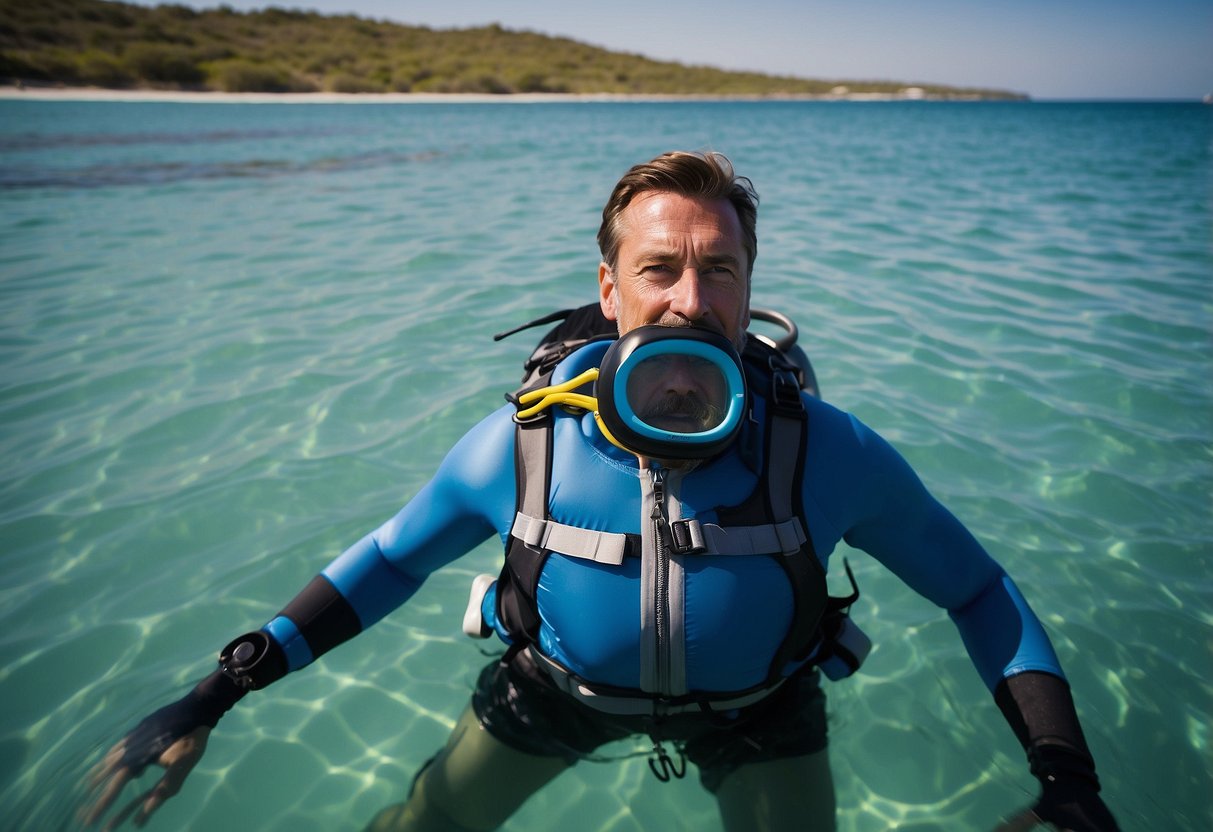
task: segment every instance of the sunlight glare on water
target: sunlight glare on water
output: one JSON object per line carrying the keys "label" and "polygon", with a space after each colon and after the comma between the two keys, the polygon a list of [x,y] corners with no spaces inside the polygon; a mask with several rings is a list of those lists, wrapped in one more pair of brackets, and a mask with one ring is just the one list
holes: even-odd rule
{"label": "sunlight glare on water", "polygon": [[[0,102],[0,428],[5,463],[0,479],[0,702],[0,813],[14,829],[70,829],[82,774],[137,719],[190,688],[232,636],[265,623],[334,556],[392,514],[425,483],[448,448],[516,383],[534,331],[494,345],[489,336],[545,312],[594,300],[599,211],[625,168],[671,148],[721,149],[762,194],[753,302],[793,316],[827,398],[885,434],[1015,578],[1048,627],[1073,686],[1109,801],[1125,829],[1204,829],[1210,816],[1211,458],[1212,108],[1197,105],[724,103],[364,106]],[[459,630],[469,580],[500,562],[491,542],[434,576],[407,606],[311,667],[242,702],[213,733],[207,757],[150,828],[285,830],[355,830],[406,792],[414,772],[446,738],[486,657]],[[859,675],[829,687],[832,759],[842,831],[989,829],[1036,794],[1022,754],[975,673],[948,618],[863,554],[846,550],[864,593],[853,614],[877,646]],[[719,830],[714,804],[693,779],[660,785],[640,757],[577,767],[523,807],[507,830]],[[623,743],[603,751],[623,758],[644,745]]]}

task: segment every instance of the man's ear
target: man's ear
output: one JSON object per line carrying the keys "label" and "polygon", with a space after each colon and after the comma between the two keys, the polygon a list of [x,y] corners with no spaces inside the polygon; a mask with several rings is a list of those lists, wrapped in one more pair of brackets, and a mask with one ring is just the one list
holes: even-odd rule
{"label": "man's ear", "polygon": [[607,263],[602,262],[599,267],[598,274],[600,301],[600,307],[605,319],[612,321],[617,321],[617,289],[613,271]]}
{"label": "man's ear", "polygon": [[741,332],[739,333],[744,343],[744,334],[749,328],[751,321],[751,300],[752,278],[752,271],[746,278],[744,313],[741,325]]}

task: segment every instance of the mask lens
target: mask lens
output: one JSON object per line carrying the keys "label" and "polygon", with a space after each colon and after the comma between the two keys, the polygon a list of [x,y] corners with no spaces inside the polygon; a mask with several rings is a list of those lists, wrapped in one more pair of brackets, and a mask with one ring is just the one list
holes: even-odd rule
{"label": "mask lens", "polygon": [[720,365],[699,356],[686,354],[656,354],[637,363],[628,377],[626,387],[627,400],[632,411],[641,422],[655,429],[682,434],[694,434],[712,430],[722,424],[728,414],[728,384]]}
{"label": "mask lens", "polygon": [[732,344],[718,334],[701,329],[649,325],[635,328],[622,336],[604,353],[595,385],[596,418],[604,435],[614,444],[637,455],[659,460],[691,460],[712,458],[730,444],[740,429],[745,408],[746,393],[741,361]]}

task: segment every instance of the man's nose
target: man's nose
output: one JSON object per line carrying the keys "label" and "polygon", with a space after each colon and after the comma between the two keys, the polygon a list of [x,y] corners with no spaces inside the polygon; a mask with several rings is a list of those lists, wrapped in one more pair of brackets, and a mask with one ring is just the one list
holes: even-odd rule
{"label": "man's nose", "polygon": [[685,396],[697,391],[698,386],[693,367],[686,357],[674,354],[667,359],[664,386],[666,392]]}
{"label": "man's nose", "polygon": [[700,278],[697,270],[688,268],[683,273],[681,277],[672,289],[673,295],[669,304],[670,311],[690,321],[697,321],[707,313],[707,307],[703,300],[700,283]]}

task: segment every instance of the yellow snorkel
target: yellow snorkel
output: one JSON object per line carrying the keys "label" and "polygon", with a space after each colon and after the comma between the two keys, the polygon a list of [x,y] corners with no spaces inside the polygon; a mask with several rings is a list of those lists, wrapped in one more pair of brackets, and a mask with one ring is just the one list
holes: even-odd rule
{"label": "yellow snorkel", "polygon": [[[630,330],[607,348],[598,367],[588,369],[568,381],[523,393],[515,400],[519,408],[515,418],[523,423],[555,405],[591,413],[603,437],[616,447],[640,458],[684,461],[708,459],[726,449],[741,428],[747,400],[742,363],[732,343],[719,334],[705,329],[646,325]],[[592,394],[582,393],[588,386],[592,386]]]}
{"label": "yellow snorkel", "polygon": [[590,368],[574,378],[561,384],[537,389],[524,394],[518,397],[518,405],[524,408],[517,411],[516,418],[520,420],[526,420],[555,405],[569,406],[593,413],[597,426],[605,438],[614,445],[622,450],[634,453],[618,442],[604,424],[598,409],[598,402],[595,397],[574,392],[577,388],[596,382],[599,376],[599,368]]}

